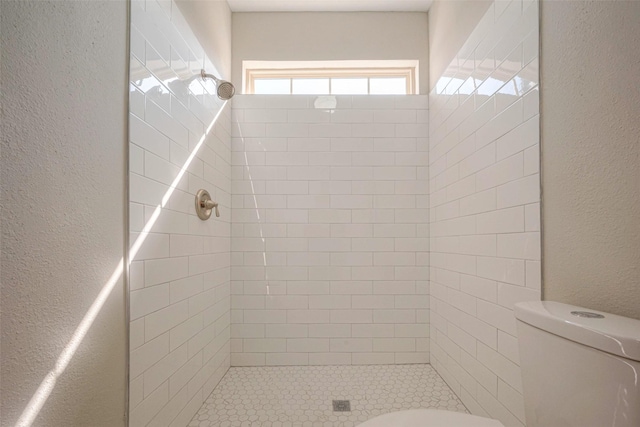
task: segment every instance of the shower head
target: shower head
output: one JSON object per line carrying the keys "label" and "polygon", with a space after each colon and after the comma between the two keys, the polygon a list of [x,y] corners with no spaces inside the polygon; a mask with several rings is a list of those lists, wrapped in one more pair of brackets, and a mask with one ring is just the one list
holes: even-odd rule
{"label": "shower head", "polygon": [[232,83],[220,79],[211,74],[207,74],[203,68],[201,71],[201,76],[203,79],[207,78],[211,78],[216,82],[217,88],[217,96],[222,100],[229,100],[234,96],[235,92],[235,88]]}

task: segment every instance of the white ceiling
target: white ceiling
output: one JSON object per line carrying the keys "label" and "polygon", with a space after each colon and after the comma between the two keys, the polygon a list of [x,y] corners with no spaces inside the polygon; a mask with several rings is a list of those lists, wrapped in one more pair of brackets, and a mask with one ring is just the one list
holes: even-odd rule
{"label": "white ceiling", "polygon": [[233,12],[286,12],[317,11],[330,12],[334,11],[341,12],[366,11],[390,11],[405,12],[409,11],[426,12],[430,6],[433,0],[227,0],[230,7]]}

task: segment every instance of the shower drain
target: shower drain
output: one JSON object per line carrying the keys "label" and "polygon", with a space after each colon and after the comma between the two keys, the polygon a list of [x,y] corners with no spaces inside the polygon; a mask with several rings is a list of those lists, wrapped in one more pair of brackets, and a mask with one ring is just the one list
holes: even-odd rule
{"label": "shower drain", "polygon": [[333,411],[336,412],[350,412],[351,410],[350,405],[350,401],[348,400],[333,400]]}

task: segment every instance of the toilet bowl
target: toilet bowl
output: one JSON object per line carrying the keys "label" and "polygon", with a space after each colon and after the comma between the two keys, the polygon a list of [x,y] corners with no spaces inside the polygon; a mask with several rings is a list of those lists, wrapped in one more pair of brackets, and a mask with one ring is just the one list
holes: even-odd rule
{"label": "toilet bowl", "polygon": [[443,410],[422,409],[395,412],[382,415],[358,425],[360,427],[504,427],[504,425],[497,420],[461,413]]}

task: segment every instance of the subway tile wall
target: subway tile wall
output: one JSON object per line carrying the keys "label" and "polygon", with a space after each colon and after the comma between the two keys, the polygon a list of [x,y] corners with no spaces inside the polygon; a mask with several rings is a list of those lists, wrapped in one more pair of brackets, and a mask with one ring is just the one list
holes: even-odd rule
{"label": "subway tile wall", "polygon": [[428,96],[339,96],[335,97],[238,95],[233,99],[232,128],[232,184],[231,301],[232,305],[231,360],[232,366],[425,363],[429,361],[428,216]]}
{"label": "subway tile wall", "polygon": [[[130,220],[132,261],[130,265],[130,338],[131,348],[130,371],[130,426],[183,426],[187,424],[230,366],[230,319],[231,111],[215,95],[215,85],[196,77],[202,68],[216,73],[173,1],[132,1],[130,109]],[[207,189],[220,204],[221,217],[202,222],[195,214],[194,195],[199,188]]]}
{"label": "subway tile wall", "polygon": [[473,413],[497,418],[507,426],[522,426],[525,422],[515,320],[512,309],[515,302],[540,299],[540,204],[538,50],[538,0],[495,1],[430,94],[430,233],[431,363]]}

